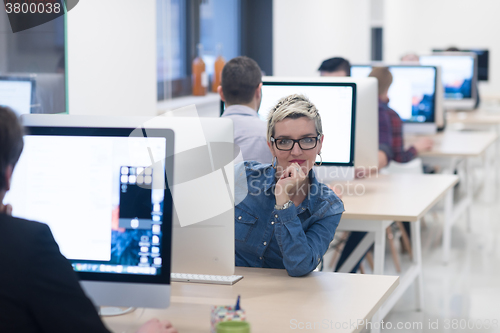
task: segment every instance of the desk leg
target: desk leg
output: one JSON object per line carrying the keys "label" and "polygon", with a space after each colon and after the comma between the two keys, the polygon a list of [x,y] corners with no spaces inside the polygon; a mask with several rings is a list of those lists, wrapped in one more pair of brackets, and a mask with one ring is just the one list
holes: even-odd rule
{"label": "desk leg", "polygon": [[422,263],[421,243],[420,226],[420,220],[411,223],[411,234],[413,254],[413,263],[416,265],[418,273],[417,280],[416,288],[417,296],[417,310],[422,310],[424,305],[424,291],[423,286]]}
{"label": "desk leg", "polygon": [[449,260],[451,245],[451,234],[453,222],[453,188],[450,188],[447,192],[445,196],[444,209],[444,215],[443,238],[443,264],[448,264]]}
{"label": "desk leg", "polygon": [[466,185],[466,195],[468,199],[469,203],[466,212],[466,227],[468,232],[472,231],[471,230],[471,208],[473,200],[474,194],[473,196],[474,190],[473,181],[473,176],[472,172],[473,172],[469,158],[468,157],[465,161],[465,165]]}
{"label": "desk leg", "polygon": [[[386,229],[390,224],[386,225],[383,221],[379,221],[382,223],[378,223],[377,230],[375,231],[374,250],[374,274],[379,275],[384,275],[385,247],[386,233]],[[380,333],[381,331],[380,325],[376,324],[381,322],[384,316],[379,309],[373,317],[371,322],[375,324],[370,332],[373,333]],[[419,237],[418,237],[420,242],[420,235]],[[413,228],[412,233],[413,235]]]}
{"label": "desk leg", "polygon": [[486,151],[483,156],[484,173],[483,182],[482,197],[483,201],[489,203],[493,202],[496,195],[495,185],[496,183],[496,170],[495,172],[496,159],[495,155],[496,147],[495,148],[496,143],[493,143],[493,145],[489,147]]}
{"label": "desk leg", "polygon": [[386,232],[385,228],[386,228],[384,221],[380,221],[380,222],[375,232],[374,249],[374,274],[379,275],[383,275],[384,273],[385,248]]}

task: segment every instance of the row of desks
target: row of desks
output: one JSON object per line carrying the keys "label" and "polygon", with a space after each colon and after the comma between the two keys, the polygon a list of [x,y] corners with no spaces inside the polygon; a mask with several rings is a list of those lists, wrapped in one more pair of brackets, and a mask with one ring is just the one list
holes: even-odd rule
{"label": "row of desks", "polygon": [[[351,191],[344,191],[343,199],[346,210],[337,230],[370,232],[353,254],[362,256],[370,246],[374,244],[374,275],[366,275],[320,272],[314,272],[302,278],[290,278],[284,270],[249,268],[236,268],[236,274],[243,275],[244,279],[232,286],[221,286],[181,283],[172,283],[171,306],[165,310],[153,310],[137,311],[124,316],[105,318],[106,324],[115,332],[132,331],[150,318],[157,317],[171,320],[180,332],[208,332],[210,325],[210,306],[234,304],[237,295],[242,295],[242,306],[246,311],[253,332],[286,332],[298,329],[307,329],[307,325],[328,326],[336,332],[359,332],[366,327],[366,322],[372,318],[374,323],[383,319],[411,284],[416,283],[417,295],[417,308],[421,309],[424,305],[420,227],[420,219],[442,199],[446,198],[445,203],[444,239],[449,254],[451,226],[456,218],[453,200],[453,188],[460,179],[454,174],[422,175],[401,174],[397,175],[380,175],[343,184],[351,187]],[[496,133],[447,133],[436,136],[436,144],[434,150],[422,155],[423,160],[437,158],[448,159],[450,169],[455,165],[449,161],[482,156],[496,139]],[[385,242],[386,228],[394,221],[411,221],[413,256],[413,264],[400,278],[396,276],[384,276]],[[373,324],[371,332],[380,332],[379,326]]]}
{"label": "row of desks", "polygon": [[140,324],[152,318],[161,318],[171,320],[180,333],[210,333],[210,305],[234,305],[238,295],[241,295],[241,306],[246,312],[252,332],[284,332],[306,330],[308,326],[327,327],[324,331],[339,332],[359,332],[366,327],[366,323],[381,305],[397,287],[399,278],[395,276],[385,276],[314,272],[304,277],[298,278],[290,278],[285,270],[237,267],[235,273],[245,277],[233,286],[193,284],[185,283],[172,283],[170,308],[163,310],[147,309],[144,313],[137,311],[123,316],[106,318],[105,323],[115,332],[135,332]]}
{"label": "row of desks", "polygon": [[[400,278],[400,284],[383,305],[373,319],[374,322],[382,320],[389,312],[403,294],[412,284],[416,283],[417,300],[416,309],[422,309],[424,305],[423,292],[422,260],[420,226],[420,219],[440,201],[444,198],[443,245],[443,262],[448,263],[450,254],[452,225],[465,213],[470,226],[470,208],[473,197],[473,180],[470,159],[483,158],[484,174],[490,175],[496,156],[492,146],[498,136],[492,132],[446,132],[431,136],[434,142],[433,150],[420,155],[424,164],[440,167],[441,174],[426,175],[422,174],[407,174],[377,175],[370,178],[356,180],[350,183],[339,184],[344,190],[343,200],[346,208],[339,226],[338,231],[363,231],[368,233],[341,268],[348,273],[372,245],[374,246],[374,274],[384,274],[386,228],[395,221],[406,221],[411,222],[412,249],[413,253],[412,264]],[[452,173],[462,164],[464,168],[464,181],[466,188],[466,194],[463,200],[454,200],[454,187],[460,178]],[[488,177],[484,177],[484,191],[488,186]],[[379,328],[374,328],[371,332],[380,332]]]}

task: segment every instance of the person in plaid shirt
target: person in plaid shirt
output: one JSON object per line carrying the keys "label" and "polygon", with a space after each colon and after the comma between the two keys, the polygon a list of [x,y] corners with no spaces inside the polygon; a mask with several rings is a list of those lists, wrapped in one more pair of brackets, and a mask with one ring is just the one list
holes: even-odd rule
{"label": "person in plaid shirt", "polygon": [[379,97],[379,141],[383,146],[388,145],[390,149],[381,149],[387,156],[388,161],[393,160],[400,163],[405,163],[410,161],[417,157],[420,152],[428,151],[432,148],[433,142],[430,138],[420,138],[408,149],[404,149],[403,133],[402,128],[403,122],[397,113],[388,106],[389,100],[388,95],[388,91],[393,79],[392,75],[387,67],[374,67],[369,76],[374,77],[378,79]]}
{"label": "person in plaid shirt", "polygon": [[[378,82],[379,100],[379,167],[383,167],[392,160],[401,163],[406,163],[417,157],[420,152],[431,150],[433,143],[432,139],[427,138],[421,138],[414,143],[411,147],[405,150],[404,146],[402,126],[402,121],[398,114],[388,106],[389,100],[388,95],[388,91],[393,79],[392,75],[387,67],[374,67],[369,76],[377,78]],[[351,232],[347,240],[335,270],[338,271],[366,234],[365,232]],[[356,273],[363,258],[352,269],[351,273]]]}

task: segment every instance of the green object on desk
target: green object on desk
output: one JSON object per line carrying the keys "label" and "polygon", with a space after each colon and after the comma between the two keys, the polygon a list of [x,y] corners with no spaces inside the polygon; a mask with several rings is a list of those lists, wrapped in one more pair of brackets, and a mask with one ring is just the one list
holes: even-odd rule
{"label": "green object on desk", "polygon": [[248,322],[244,321],[225,321],[217,324],[216,328],[216,332],[219,333],[250,333],[250,326]]}

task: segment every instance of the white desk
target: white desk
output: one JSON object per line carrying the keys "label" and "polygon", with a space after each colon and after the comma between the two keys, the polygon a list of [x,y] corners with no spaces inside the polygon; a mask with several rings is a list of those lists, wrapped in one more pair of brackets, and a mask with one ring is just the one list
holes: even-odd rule
{"label": "white desk", "polygon": [[500,114],[496,113],[490,113],[480,110],[475,111],[459,112],[448,111],[446,119],[448,124],[453,124],[458,123],[474,125],[500,125]]}
{"label": "white desk", "polygon": [[300,323],[319,323],[337,326],[337,328],[328,330],[332,332],[360,332],[365,326],[352,327],[349,323],[369,320],[381,305],[396,288],[399,282],[398,276],[384,276],[315,272],[300,278],[289,277],[284,269],[243,268],[237,267],[236,274],[243,275],[243,279],[232,286],[213,285],[189,283],[172,283],[172,294],[170,308],[164,310],[146,309],[142,315],[142,310],[137,310],[133,313],[117,317],[108,317],[103,320],[113,332],[134,332],[141,324],[154,317],[170,320],[180,333],[206,333],[210,331],[210,305],[234,305],[238,295],[241,295],[241,306],[245,310],[253,332],[270,332],[274,333],[306,330],[299,328]]}
{"label": "white desk", "polygon": [[[452,158],[457,157],[479,157],[484,154],[488,147],[493,144],[497,137],[496,133],[486,132],[470,132],[466,131],[462,132],[458,131],[445,131],[447,132],[425,136],[434,140],[434,145],[431,151],[419,154],[420,157],[450,157]],[[412,137],[409,137],[409,143],[411,143]]]}
{"label": "white desk", "polygon": [[493,132],[497,134],[496,151],[496,170],[500,169],[500,148],[500,114],[496,113],[491,113],[481,110],[466,112],[447,112],[447,122],[452,126],[449,126],[459,130],[466,129],[484,130]]}
{"label": "white desk", "polygon": [[[338,184],[344,186],[344,192],[342,198],[345,208],[341,221],[337,230],[352,231],[363,231],[368,233],[343,266],[349,272],[370,247],[374,243],[374,274],[384,274],[385,240],[387,227],[395,221],[411,221],[411,231],[413,258],[413,264],[401,278],[401,282],[397,289],[388,299],[374,319],[382,320],[387,314],[410,285],[417,279],[417,306],[420,310],[423,306],[423,288],[420,225],[420,220],[442,197],[452,198],[452,188],[458,181],[458,177],[453,175],[434,175],[397,174],[393,175],[379,175],[372,178],[355,180],[351,182]],[[449,223],[451,217],[448,210],[445,216],[445,224]],[[447,205],[451,204],[448,199]],[[380,330],[371,330],[377,332]]]}
{"label": "white desk", "polygon": [[[451,204],[447,206],[452,217],[449,223],[445,223],[443,235],[443,260],[446,264],[449,260],[449,254],[451,246],[451,229],[453,225],[464,212],[466,212],[466,220],[469,230],[471,223],[471,216],[470,209],[473,199],[474,190],[473,173],[471,165],[471,159],[479,157],[483,159],[484,172],[485,176],[483,180],[483,196],[486,201],[491,201],[495,195],[495,183],[488,177],[491,173],[496,174],[495,161],[496,156],[493,145],[498,136],[493,132],[456,132],[451,131],[443,133],[427,136],[434,140],[434,145],[432,151],[421,153],[420,156],[425,164],[441,167],[444,174],[453,174],[455,170],[464,170],[462,177],[466,188],[464,198],[453,205],[453,195],[446,200],[450,200]],[[407,144],[411,144],[415,137],[410,137]]]}

